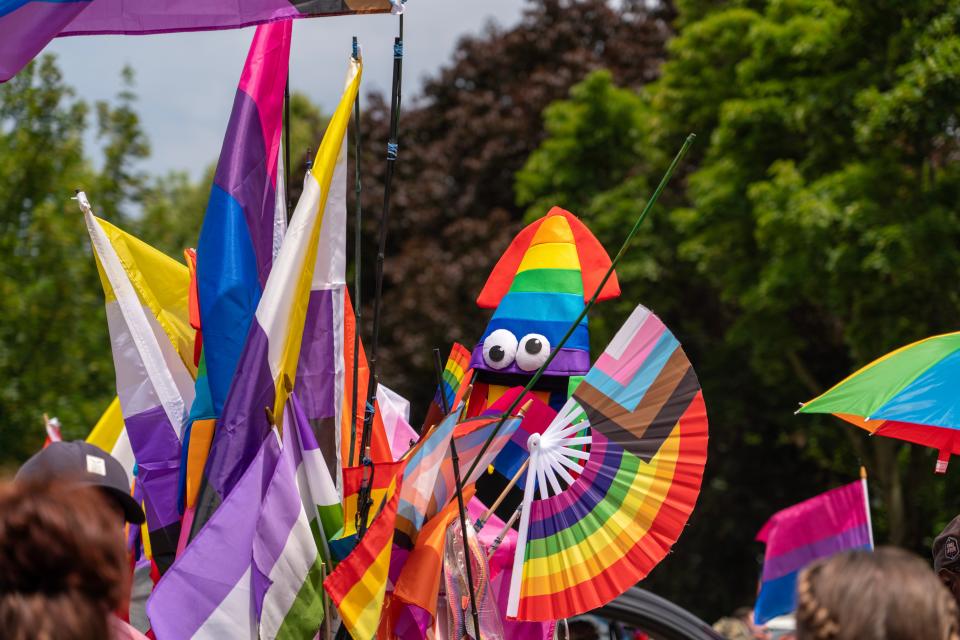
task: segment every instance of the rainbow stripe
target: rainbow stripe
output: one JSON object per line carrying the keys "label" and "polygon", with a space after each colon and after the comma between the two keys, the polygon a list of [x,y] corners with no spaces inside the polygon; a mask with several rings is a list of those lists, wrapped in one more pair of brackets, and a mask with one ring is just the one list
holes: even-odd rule
{"label": "rainbow stripe", "polygon": [[707,451],[707,417],[697,378],[678,342],[655,315],[639,305],[559,414],[537,440],[531,439],[531,466],[527,474],[515,562],[523,571],[513,571],[507,615],[518,620],[543,621],[574,616],[605,604],[642,579],[665,556],[679,536],[697,500]]}
{"label": "rainbow stripe", "polygon": [[383,610],[391,556],[393,534],[399,499],[399,492],[394,492],[363,538],[345,560],[339,564],[324,582],[324,586],[335,604],[348,631],[353,638],[373,638],[377,631]]}
{"label": "rainbow stripe", "polygon": [[766,548],[760,590],[755,607],[754,615],[757,623],[762,624],[775,617],[792,612],[796,607],[796,583],[799,572],[813,561],[849,549],[873,549],[872,526],[868,506],[866,480],[861,480],[829,491],[781,511],[772,516],[757,535],[757,540],[766,543]]}
{"label": "rainbow stripe", "polygon": [[441,385],[438,389],[433,401],[436,405],[441,406],[441,392],[445,398],[447,407],[452,409],[459,389],[469,367],[470,351],[458,343],[454,343],[452,347],[442,375]]}
{"label": "rainbow stripe", "polygon": [[[494,331],[505,330],[512,334],[522,349],[525,336],[538,334],[546,338],[551,348],[556,346],[584,308],[585,300],[590,297],[610,264],[610,260],[602,246],[583,224],[572,214],[555,206],[547,215],[528,226],[518,234],[492,272],[477,301],[481,308],[495,308],[494,314],[472,354],[470,364],[472,368],[499,375],[508,374],[531,375],[532,371],[511,361],[497,368],[491,366],[484,360],[484,342]],[[567,376],[584,374],[590,369],[589,335],[587,321],[585,316],[577,325],[572,335],[545,371],[546,375]],[[599,301],[620,295],[615,274],[600,293]]]}

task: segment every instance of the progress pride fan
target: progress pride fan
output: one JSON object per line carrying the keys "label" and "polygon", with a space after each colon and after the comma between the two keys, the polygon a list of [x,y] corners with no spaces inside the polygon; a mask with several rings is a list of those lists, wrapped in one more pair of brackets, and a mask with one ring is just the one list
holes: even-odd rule
{"label": "progress pride fan", "polygon": [[679,536],[698,498],[706,458],[708,431],[706,412],[697,376],[677,340],[657,316],[641,305],[637,307],[545,432],[531,435],[528,445],[532,457],[524,491],[516,555],[508,605],[508,616],[522,620],[550,620],[575,616],[605,604],[646,576],[665,556]]}

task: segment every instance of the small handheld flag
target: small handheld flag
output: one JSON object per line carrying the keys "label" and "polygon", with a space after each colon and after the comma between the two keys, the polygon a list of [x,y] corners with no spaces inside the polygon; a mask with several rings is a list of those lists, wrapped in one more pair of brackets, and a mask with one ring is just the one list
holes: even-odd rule
{"label": "small handheld flag", "polygon": [[757,540],[766,543],[760,590],[753,615],[757,624],[763,624],[773,618],[793,611],[796,607],[796,583],[799,572],[813,561],[850,549],[874,549],[865,473],[860,480],[826,492],[776,513],[770,518],[757,535]]}

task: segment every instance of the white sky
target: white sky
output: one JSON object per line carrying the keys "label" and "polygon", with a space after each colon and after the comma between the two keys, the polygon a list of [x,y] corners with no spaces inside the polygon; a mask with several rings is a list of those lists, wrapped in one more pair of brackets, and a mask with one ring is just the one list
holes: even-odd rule
{"label": "white sky", "polygon": [[[253,27],[238,30],[143,36],[93,36],[57,38],[43,51],[56,53],[68,84],[87,100],[111,99],[120,88],[120,69],[128,63],[136,73],[137,110],[153,151],[142,167],[153,174],[184,168],[197,178],[204,167],[217,159],[239,76],[253,33]],[[396,16],[375,15],[296,20],[294,26],[291,60],[291,89],[305,93],[329,113],[339,96],[353,35],[358,35],[364,54],[364,93],[374,88],[387,95],[391,84],[393,38],[397,29]],[[479,33],[491,19],[502,26],[511,26],[519,20],[524,0],[409,0],[405,16],[404,97],[407,101],[419,91],[422,78],[447,63],[459,36]]]}

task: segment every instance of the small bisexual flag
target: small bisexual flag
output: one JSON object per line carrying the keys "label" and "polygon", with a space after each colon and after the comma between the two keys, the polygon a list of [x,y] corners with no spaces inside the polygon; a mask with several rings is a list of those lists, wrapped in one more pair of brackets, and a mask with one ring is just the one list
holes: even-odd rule
{"label": "small bisexual flag", "polygon": [[766,548],[760,590],[755,607],[754,617],[757,624],[762,624],[778,616],[793,612],[796,607],[796,583],[799,572],[813,561],[850,549],[873,549],[873,538],[865,473],[860,481],[831,490],[774,514],[757,534],[757,540],[766,543]]}

